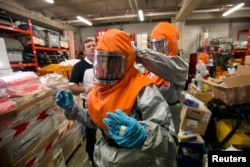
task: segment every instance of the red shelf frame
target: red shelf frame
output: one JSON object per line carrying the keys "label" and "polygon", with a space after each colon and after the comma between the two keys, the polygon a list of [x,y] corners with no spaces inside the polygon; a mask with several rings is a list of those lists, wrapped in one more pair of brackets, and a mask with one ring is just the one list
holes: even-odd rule
{"label": "red shelf frame", "polygon": [[16,32],[25,34],[30,35],[30,30],[24,30],[14,27],[10,27],[2,25],[0,25],[0,29],[3,29]]}
{"label": "red shelf frame", "polygon": [[7,30],[11,32],[20,33],[28,35],[31,41],[32,51],[32,52],[34,56],[34,63],[10,63],[10,65],[13,69],[14,66],[15,68],[22,67],[34,67],[36,68],[36,72],[38,72],[38,63],[35,47],[33,39],[33,37],[32,24],[30,19],[27,19],[27,22],[29,26],[29,30],[24,30],[16,27],[12,27],[4,25],[0,25],[0,29],[2,29]]}
{"label": "red shelf frame", "polygon": [[35,46],[35,49],[38,50],[51,51],[68,51],[68,49],[56,48],[43,47],[39,46]]}
{"label": "red shelf frame", "polygon": [[33,67],[37,65],[34,63],[13,63],[9,65],[12,67]]}
{"label": "red shelf frame", "polygon": [[70,48],[66,49],[60,48],[52,48],[46,47],[36,46],[34,41],[33,36],[32,24],[30,19],[27,19],[27,22],[29,26],[29,28],[28,30],[24,30],[16,27],[12,27],[0,24],[0,29],[3,29],[12,32],[20,33],[28,35],[31,41],[31,45],[32,53],[34,56],[34,63],[21,63],[23,62],[15,63],[10,63],[10,65],[12,68],[25,67],[34,67],[36,68],[36,72],[40,71],[39,70],[37,55],[37,51],[39,50],[48,51],[64,51],[69,53],[69,57],[71,57],[70,54]]}

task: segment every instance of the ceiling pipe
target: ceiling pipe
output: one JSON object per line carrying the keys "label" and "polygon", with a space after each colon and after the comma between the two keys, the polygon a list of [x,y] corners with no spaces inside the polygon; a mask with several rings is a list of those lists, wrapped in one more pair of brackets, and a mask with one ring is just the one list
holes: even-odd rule
{"label": "ceiling pipe", "polygon": [[137,10],[138,10],[138,5],[137,0],[134,0],[135,5]]}
{"label": "ceiling pipe", "polygon": [[132,4],[131,0],[128,0],[129,2],[130,7],[132,12],[134,12],[134,8]]}
{"label": "ceiling pipe", "polygon": [[[98,21],[107,20],[124,19],[138,17],[137,12],[136,14],[122,15],[113,16],[101,17],[90,19],[92,21]],[[144,13],[144,16],[149,16],[153,17],[160,16],[168,16],[175,15],[179,12],[177,11],[173,11],[169,12],[156,12],[148,13]],[[220,12],[225,10],[226,9],[216,8],[214,9],[207,9],[201,10],[203,9],[197,10],[195,10],[191,13],[205,13]],[[67,21],[62,21],[62,23],[76,23],[81,22],[78,20],[71,20]],[[250,10],[250,7],[245,7],[240,9],[238,10]]]}
{"label": "ceiling pipe", "polygon": [[[131,14],[129,15],[123,15],[113,16],[101,17],[90,19],[92,21],[110,20],[121,19],[134,18],[139,16],[136,14]],[[177,14],[177,11],[172,11],[174,12],[157,12],[144,14],[144,16],[152,16],[150,17],[159,16],[165,16]],[[78,20],[71,20],[67,21],[63,21],[63,23],[76,23],[81,21]]]}

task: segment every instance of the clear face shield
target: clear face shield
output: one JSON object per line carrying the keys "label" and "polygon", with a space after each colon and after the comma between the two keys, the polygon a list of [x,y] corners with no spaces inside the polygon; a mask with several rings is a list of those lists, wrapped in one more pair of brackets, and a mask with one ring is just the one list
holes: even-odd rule
{"label": "clear face shield", "polygon": [[121,80],[124,74],[125,70],[125,56],[123,56],[121,52],[114,52],[100,51],[96,51],[94,56],[94,60],[93,64],[94,68],[94,82],[105,85],[113,85]]}
{"label": "clear face shield", "polygon": [[151,39],[150,42],[150,48],[155,51],[158,52],[165,54],[169,53],[168,52],[168,41],[164,40],[166,39],[160,38],[156,38],[158,39]]}

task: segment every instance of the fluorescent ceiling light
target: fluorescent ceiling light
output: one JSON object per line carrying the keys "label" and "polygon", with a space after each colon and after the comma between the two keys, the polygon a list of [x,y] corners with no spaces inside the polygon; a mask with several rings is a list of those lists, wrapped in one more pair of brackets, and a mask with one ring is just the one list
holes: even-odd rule
{"label": "fluorescent ceiling light", "polygon": [[222,16],[226,16],[237,10],[246,4],[242,3],[241,3],[231,8],[224,13],[223,14]]}
{"label": "fluorescent ceiling light", "polygon": [[138,10],[138,13],[140,21],[144,21],[144,17],[143,12],[142,10]]}
{"label": "fluorescent ceiling light", "polygon": [[45,0],[49,3],[54,4],[54,0]]}
{"label": "fluorescent ceiling light", "polygon": [[86,24],[90,26],[92,26],[92,23],[86,19],[80,16],[77,16],[76,18]]}

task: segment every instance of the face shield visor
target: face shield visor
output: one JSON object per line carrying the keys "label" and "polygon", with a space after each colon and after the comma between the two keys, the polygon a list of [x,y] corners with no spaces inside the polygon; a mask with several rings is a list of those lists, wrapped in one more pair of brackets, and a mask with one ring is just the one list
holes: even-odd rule
{"label": "face shield visor", "polygon": [[94,56],[94,60],[93,64],[94,68],[94,82],[105,85],[113,85],[121,80],[124,74],[125,70],[125,56],[123,56],[121,52],[114,52],[100,51],[96,51]]}
{"label": "face shield visor", "polygon": [[155,51],[160,53],[167,54],[168,52],[168,43],[165,39],[161,38],[157,38],[159,39],[151,39],[150,42],[150,48]]}

